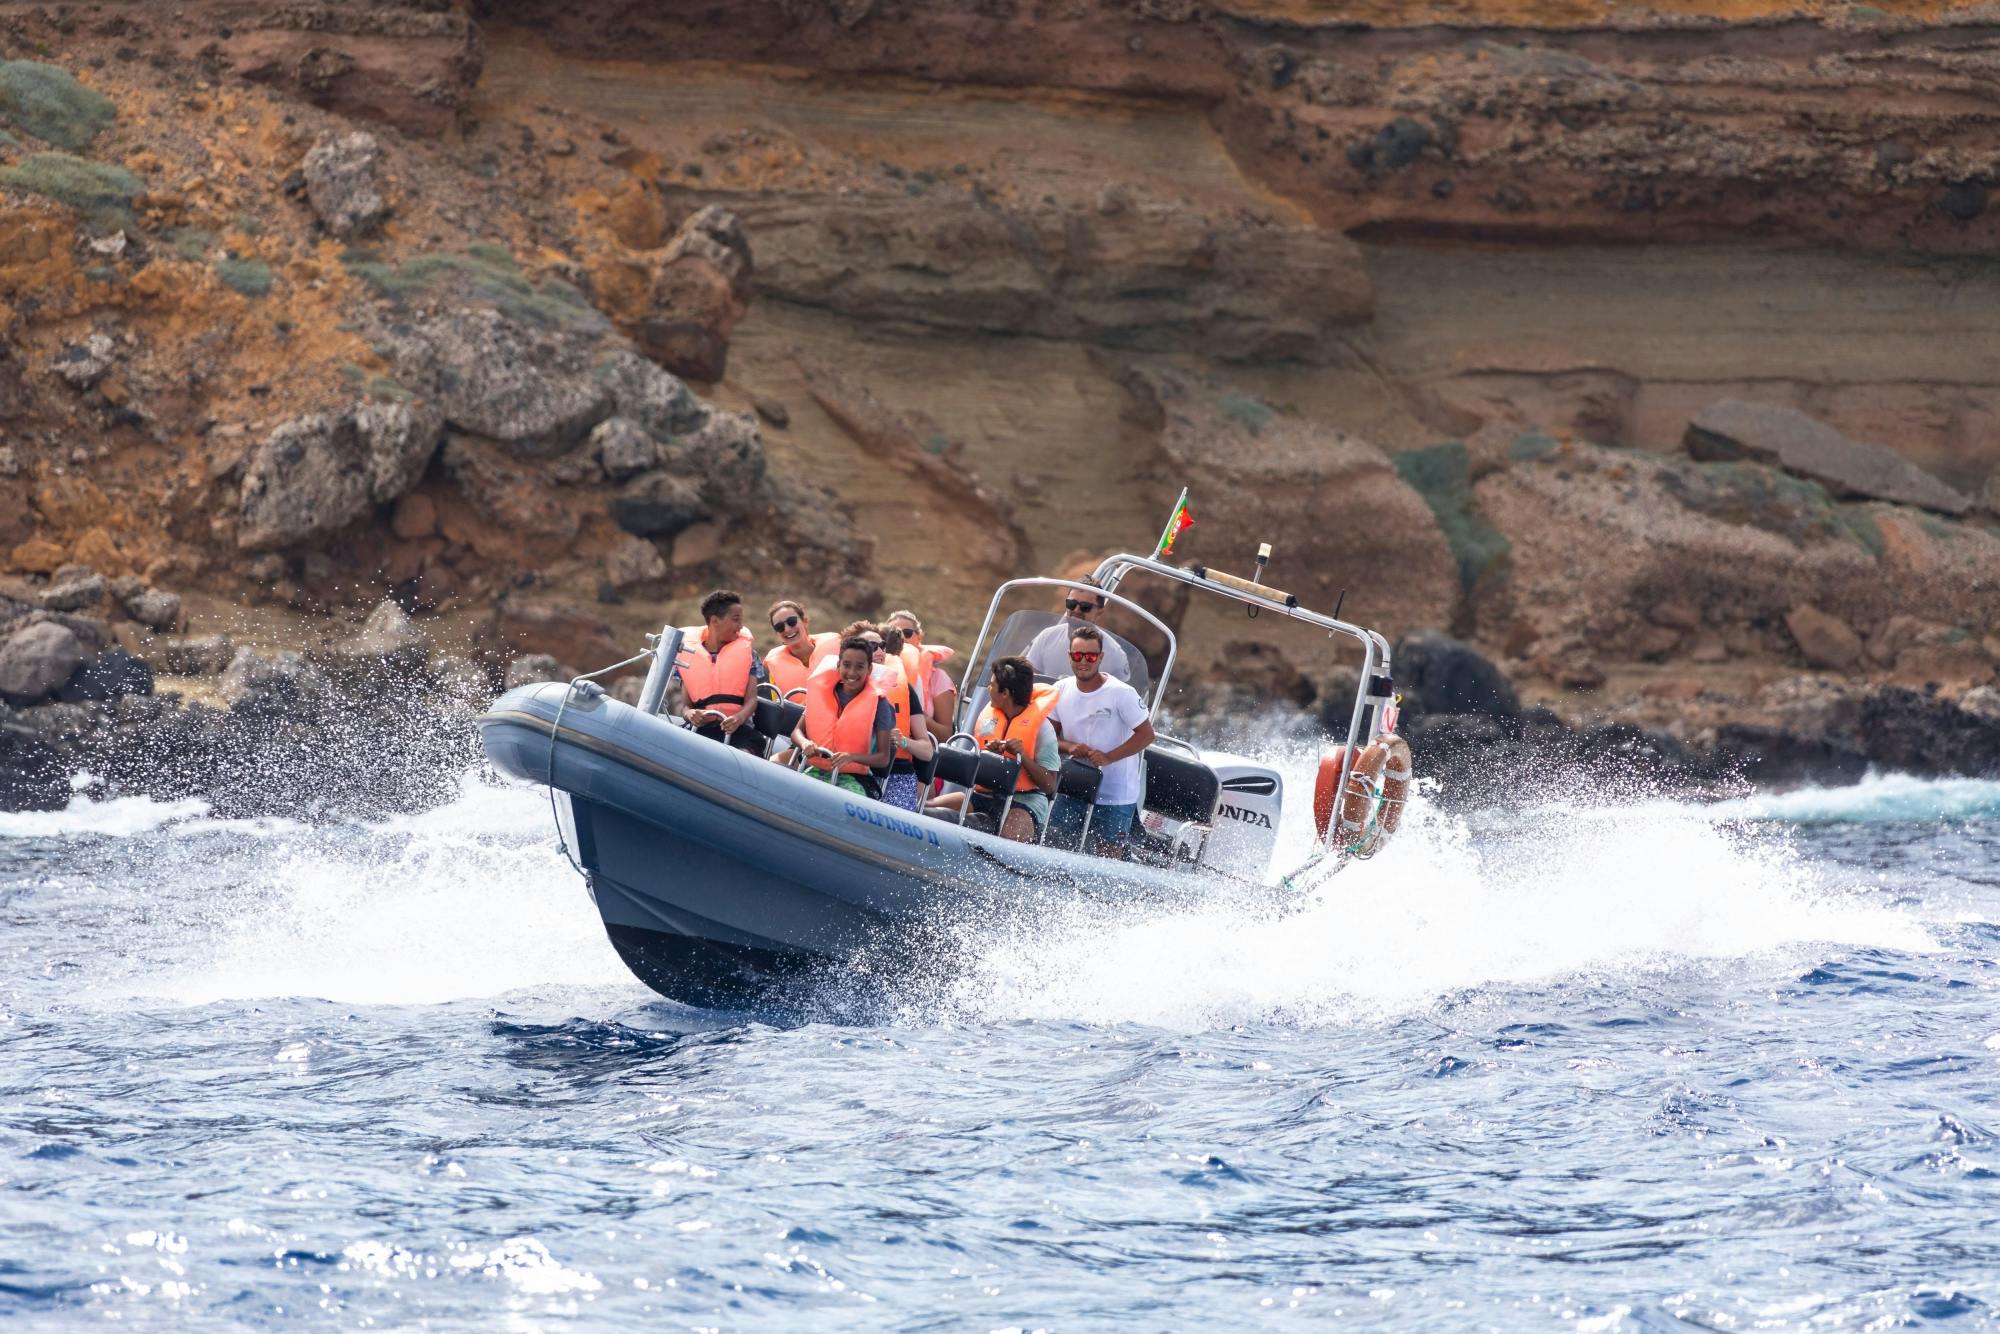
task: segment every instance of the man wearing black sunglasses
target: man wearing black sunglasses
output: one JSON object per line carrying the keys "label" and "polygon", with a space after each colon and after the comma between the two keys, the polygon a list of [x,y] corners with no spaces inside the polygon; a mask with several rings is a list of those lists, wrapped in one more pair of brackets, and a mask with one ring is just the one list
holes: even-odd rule
{"label": "man wearing black sunglasses", "polygon": [[[1025,655],[1039,676],[1057,679],[1071,674],[1070,634],[1079,625],[1097,626],[1102,622],[1106,600],[1101,590],[1085,585],[1067,590],[1064,601],[1064,619],[1045,629],[1034,639]],[[1131,676],[1124,649],[1108,635],[1104,637],[1102,669],[1105,675],[1128,682]]]}

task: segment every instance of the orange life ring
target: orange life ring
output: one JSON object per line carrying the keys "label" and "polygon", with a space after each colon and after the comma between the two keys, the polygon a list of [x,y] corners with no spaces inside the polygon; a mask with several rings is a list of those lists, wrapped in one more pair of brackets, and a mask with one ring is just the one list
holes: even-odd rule
{"label": "orange life ring", "polygon": [[1340,773],[1345,751],[1345,745],[1337,745],[1324,750],[1314,788],[1313,811],[1317,840],[1324,843],[1333,814],[1335,792],[1340,780]]}
{"label": "orange life ring", "polygon": [[1315,784],[1313,809],[1317,836],[1324,842],[1338,804],[1343,850],[1366,858],[1378,851],[1399,828],[1414,770],[1408,742],[1393,734],[1383,734],[1368,745],[1355,760],[1345,791],[1335,800],[1346,746],[1331,746],[1323,754]]}

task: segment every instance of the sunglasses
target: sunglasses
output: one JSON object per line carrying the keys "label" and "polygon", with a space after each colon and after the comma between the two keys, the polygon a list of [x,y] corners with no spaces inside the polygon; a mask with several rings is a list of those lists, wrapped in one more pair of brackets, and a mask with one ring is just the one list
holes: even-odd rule
{"label": "sunglasses", "polygon": [[867,643],[872,653],[880,653],[885,652],[885,644],[883,640],[870,639],[862,641]]}
{"label": "sunglasses", "polygon": [[1072,651],[1069,655],[1072,662],[1083,663],[1097,663],[1102,657],[1101,652],[1082,652]]}
{"label": "sunglasses", "polygon": [[801,623],[801,618],[796,615],[772,621],[772,629],[779,633],[797,626]]}
{"label": "sunglasses", "polygon": [[1073,612],[1098,609],[1105,605],[1101,602],[1083,601],[1072,599],[1065,599],[1064,605],[1066,609]]}

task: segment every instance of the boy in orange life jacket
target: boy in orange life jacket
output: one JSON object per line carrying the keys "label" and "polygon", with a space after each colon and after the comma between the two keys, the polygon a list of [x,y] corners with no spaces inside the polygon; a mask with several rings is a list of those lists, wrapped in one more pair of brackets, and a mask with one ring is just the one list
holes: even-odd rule
{"label": "boy in orange life jacket", "polygon": [[879,772],[888,769],[894,759],[894,712],[873,682],[872,646],[861,638],[851,638],[840,645],[837,671],[816,674],[807,681],[806,714],[791,740],[806,755],[808,776],[821,778],[858,795],[873,797],[880,795]]}
{"label": "boy in orange life jacket", "polygon": [[754,640],[744,627],[741,597],[733,591],[717,589],[705,597],[700,606],[703,625],[684,627],[681,647],[675,664],[683,695],[683,717],[702,736],[761,754],[766,740],[748,723],[755,709],[756,685],[766,678],[765,668],[754,652]]}
{"label": "boy in orange life jacket", "polygon": [[[994,664],[989,691],[990,701],[972,729],[983,747],[1021,758],[1022,763],[1006,822],[998,831],[1001,836],[1017,842],[1033,842],[1046,822],[1060,766],[1055,729],[1047,720],[1057,698],[1051,689],[1035,687],[1033,669],[1024,657],[1003,657]],[[972,811],[997,814],[1006,794],[980,791],[973,798]],[[955,791],[933,801],[928,808],[956,810],[966,795]]]}

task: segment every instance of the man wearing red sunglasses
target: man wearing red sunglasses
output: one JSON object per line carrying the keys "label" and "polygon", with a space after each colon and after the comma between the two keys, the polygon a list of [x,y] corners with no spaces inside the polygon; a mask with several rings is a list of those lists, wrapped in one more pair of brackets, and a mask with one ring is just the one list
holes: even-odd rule
{"label": "man wearing red sunglasses", "polygon": [[[1143,753],[1156,737],[1145,705],[1131,686],[1103,673],[1109,643],[1095,627],[1086,624],[1072,629],[1070,643],[1071,676],[1057,683],[1058,697],[1052,716],[1060,732],[1059,751],[1097,766],[1104,772],[1089,830],[1089,850],[1120,857],[1130,837],[1143,787]],[[1073,842],[1082,829],[1086,804],[1066,796],[1058,796],[1050,812],[1050,838]]]}
{"label": "man wearing red sunglasses", "polygon": [[[1064,619],[1040,632],[1032,642],[1025,655],[1039,676],[1060,678],[1070,673],[1069,651],[1071,633],[1079,626],[1097,627],[1102,622],[1106,600],[1101,590],[1087,585],[1068,589],[1064,601]],[[1102,645],[1102,670],[1105,675],[1121,682],[1130,681],[1130,672],[1125,650],[1106,636]]]}

